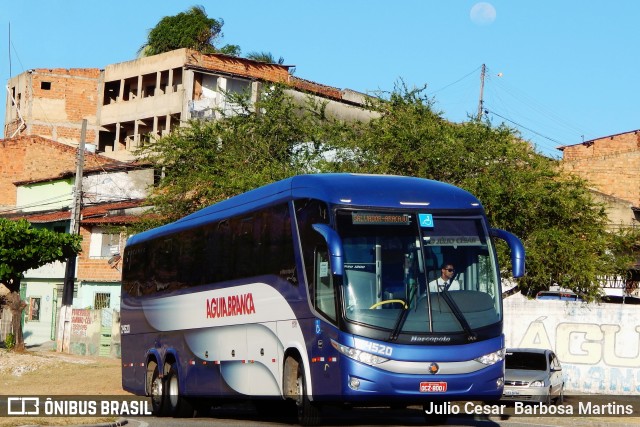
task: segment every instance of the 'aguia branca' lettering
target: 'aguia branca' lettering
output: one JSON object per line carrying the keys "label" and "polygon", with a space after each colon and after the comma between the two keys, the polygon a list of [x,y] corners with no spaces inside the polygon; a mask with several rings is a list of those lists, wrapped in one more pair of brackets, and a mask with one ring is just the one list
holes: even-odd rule
{"label": "'aguia branca' lettering", "polygon": [[244,315],[255,313],[255,308],[252,293],[249,293],[241,295],[232,295],[225,297],[219,297],[207,299],[206,304],[206,308],[207,318],[218,318],[231,316]]}

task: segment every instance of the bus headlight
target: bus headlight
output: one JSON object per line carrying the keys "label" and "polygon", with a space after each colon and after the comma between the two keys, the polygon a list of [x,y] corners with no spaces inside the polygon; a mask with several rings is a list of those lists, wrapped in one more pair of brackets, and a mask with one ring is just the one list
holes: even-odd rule
{"label": "bus headlight", "polygon": [[500,350],[484,355],[474,359],[474,360],[479,362],[485,365],[492,365],[497,363],[503,360],[505,355],[505,349],[500,349]]}
{"label": "bus headlight", "polygon": [[332,346],[341,353],[346,356],[350,358],[363,363],[371,366],[379,364],[388,361],[389,359],[373,354],[369,353],[353,348],[343,345],[331,340]]}

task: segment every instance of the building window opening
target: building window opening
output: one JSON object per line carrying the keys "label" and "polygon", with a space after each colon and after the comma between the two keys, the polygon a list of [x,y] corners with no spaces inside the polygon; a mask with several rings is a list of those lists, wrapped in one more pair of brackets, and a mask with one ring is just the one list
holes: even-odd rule
{"label": "building window opening", "polygon": [[149,74],[143,75],[142,80],[142,92],[141,97],[145,98],[147,97],[151,97],[155,95],[155,90],[157,82],[157,77],[156,73],[152,73],[154,74]]}
{"label": "building window opening", "polygon": [[40,319],[40,308],[41,298],[39,297],[31,297],[29,300],[29,314],[28,319],[31,321],[39,321]]}
{"label": "building window opening", "polygon": [[116,102],[119,95],[120,89],[120,80],[116,80],[118,81],[106,82],[104,88],[104,92],[103,105],[108,105]]}
{"label": "building window opening", "polygon": [[173,69],[173,92],[175,92],[182,89],[182,68],[177,68]]}
{"label": "building window opening", "polygon": [[109,233],[105,231],[100,227],[94,227],[91,234],[89,257],[92,258],[109,258],[118,253],[120,253],[120,233]]}
{"label": "building window opening", "polygon": [[138,96],[138,77],[133,77],[125,80],[124,82],[123,101],[128,101],[136,99]]}
{"label": "building window opening", "polygon": [[95,292],[94,303],[94,309],[103,309],[110,308],[110,293]]}
{"label": "building window opening", "polygon": [[51,82],[43,81],[42,81],[40,85],[41,89],[44,90],[51,90]]}
{"label": "building window opening", "polygon": [[167,93],[167,89],[169,78],[169,70],[166,70],[161,72],[160,83],[160,88],[161,94],[165,94]]}

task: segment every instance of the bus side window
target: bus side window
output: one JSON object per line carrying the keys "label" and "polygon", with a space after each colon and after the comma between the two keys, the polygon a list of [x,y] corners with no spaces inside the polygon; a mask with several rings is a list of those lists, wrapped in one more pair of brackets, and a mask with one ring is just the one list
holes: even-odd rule
{"label": "bus side window", "polygon": [[328,252],[327,248],[317,248],[315,257],[314,304],[318,311],[323,313],[332,320],[336,321],[336,304],[335,291],[330,268]]}

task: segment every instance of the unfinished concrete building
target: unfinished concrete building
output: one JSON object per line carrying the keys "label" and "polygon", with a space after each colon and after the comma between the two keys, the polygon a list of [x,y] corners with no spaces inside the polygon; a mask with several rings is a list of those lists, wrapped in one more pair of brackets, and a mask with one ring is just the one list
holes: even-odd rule
{"label": "unfinished concrete building", "polygon": [[327,104],[327,112],[346,119],[369,119],[372,113],[363,108],[364,95],[353,91],[342,90],[294,77],[289,72],[290,66],[266,63],[218,54],[202,54],[189,49],[179,49],[167,53],[106,66],[104,70],[94,69],[34,69],[21,74],[9,80],[5,119],[4,138],[11,138],[22,135],[38,135],[65,143],[78,144],[82,119],[88,119],[86,141],[91,149],[119,160],[131,160],[135,148],[169,132],[192,118],[215,119],[215,111],[232,109],[226,94],[250,92],[255,99],[262,83],[283,83],[288,85],[294,98],[309,96],[322,98]]}

